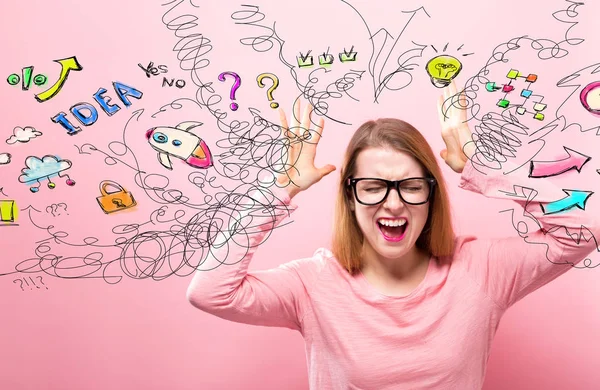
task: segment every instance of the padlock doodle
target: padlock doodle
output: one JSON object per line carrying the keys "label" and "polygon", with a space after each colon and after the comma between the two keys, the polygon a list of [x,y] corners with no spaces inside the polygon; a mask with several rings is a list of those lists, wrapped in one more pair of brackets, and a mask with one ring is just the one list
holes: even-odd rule
{"label": "padlock doodle", "polygon": [[[130,209],[137,204],[131,192],[126,191],[121,185],[113,181],[105,180],[100,183],[100,190],[101,196],[97,197],[98,203],[103,211],[107,214],[122,210]],[[110,186],[118,190],[114,192],[108,192],[106,188]]]}

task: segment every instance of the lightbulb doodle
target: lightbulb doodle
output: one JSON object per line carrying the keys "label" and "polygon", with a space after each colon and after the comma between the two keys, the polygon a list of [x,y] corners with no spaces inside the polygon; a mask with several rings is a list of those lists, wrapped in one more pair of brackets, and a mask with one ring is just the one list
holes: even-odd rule
{"label": "lightbulb doodle", "polygon": [[[49,189],[53,189],[57,186],[50,178],[57,176],[67,178],[66,183],[69,186],[75,186],[75,181],[70,178],[68,174],[64,174],[63,172],[71,168],[73,164],[68,160],[64,160],[52,155],[47,155],[41,158],[34,156],[30,156],[26,158],[25,163],[26,167],[22,169],[22,174],[18,177],[19,182],[23,183],[30,186],[30,191],[34,193],[38,193],[42,180],[49,180],[47,185]],[[36,182],[38,186],[34,186]]]}
{"label": "lightbulb doodle", "polygon": [[[428,61],[425,68],[433,85],[438,88],[443,88],[449,85],[452,80],[457,77],[462,69],[462,63],[455,57],[447,54],[443,54],[432,58]],[[432,44],[431,46],[436,53],[438,53],[437,49]],[[466,53],[461,56],[468,56],[475,53]],[[448,46],[448,42],[444,47],[443,52],[445,52]],[[464,45],[460,45],[457,51],[460,51]]]}
{"label": "lightbulb doodle", "polygon": [[146,132],[146,137],[151,147],[158,152],[158,160],[164,167],[170,170],[173,169],[170,157],[172,156],[182,160],[190,166],[196,168],[206,169],[213,165],[213,157],[206,143],[198,136],[190,132],[193,129],[202,125],[202,122],[183,122],[174,127],[156,127],[151,129]]}
{"label": "lightbulb doodle", "polygon": [[494,82],[486,82],[486,91],[493,92],[500,90],[506,94],[497,102],[497,106],[504,108],[506,108],[510,105],[510,101],[507,98],[509,93],[510,93],[516,88],[512,85],[512,81],[522,78],[528,83],[527,87],[521,90],[520,96],[524,98],[524,101],[517,107],[516,111],[519,115],[523,115],[528,112],[533,114],[533,118],[541,121],[544,120],[545,116],[542,112],[546,108],[546,104],[542,103],[543,97],[540,97],[539,101],[534,101],[533,108],[534,112],[527,111],[525,105],[530,97],[535,96],[530,86],[537,81],[538,76],[535,74],[530,74],[527,76],[522,76],[519,70],[511,69],[506,76],[509,79],[509,83],[499,86]]}

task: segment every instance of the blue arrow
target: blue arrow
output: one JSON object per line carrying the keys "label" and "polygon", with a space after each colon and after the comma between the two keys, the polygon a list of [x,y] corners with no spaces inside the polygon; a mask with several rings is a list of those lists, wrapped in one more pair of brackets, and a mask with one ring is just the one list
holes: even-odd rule
{"label": "blue arrow", "polygon": [[549,203],[545,206],[541,203],[540,205],[544,214],[552,214],[557,213],[568,210],[574,207],[577,207],[585,211],[585,204],[588,199],[593,193],[592,191],[586,191],[563,189],[563,191],[568,195],[565,198]]}

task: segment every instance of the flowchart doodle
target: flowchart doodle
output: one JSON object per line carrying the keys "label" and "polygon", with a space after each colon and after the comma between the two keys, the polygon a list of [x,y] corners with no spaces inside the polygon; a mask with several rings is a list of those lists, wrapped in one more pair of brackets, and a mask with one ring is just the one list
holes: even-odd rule
{"label": "flowchart doodle", "polygon": [[[524,79],[527,84],[526,88],[522,89],[519,96],[524,98],[523,102],[517,106],[516,112],[520,115],[523,115],[528,112],[525,106],[529,98],[533,96],[533,92],[530,86],[537,81],[538,76],[535,74],[531,74],[524,76],[517,70],[511,69],[506,76],[509,80],[508,84],[498,85],[494,82],[486,82],[486,90],[490,92],[495,92],[500,90],[506,94],[497,103],[497,107],[506,108],[510,106],[510,100],[508,100],[508,94],[515,90],[515,86],[511,83],[515,80],[520,79]],[[542,103],[543,97],[538,102],[534,101],[533,110],[532,114],[535,119],[542,121],[545,116],[542,112],[546,109],[546,104]]]}
{"label": "flowchart doodle", "polygon": [[[57,185],[50,179],[55,176],[67,177],[66,184],[69,186],[75,186],[75,181],[70,179],[69,175],[62,173],[71,168],[72,164],[70,160],[63,160],[51,155],[47,155],[40,159],[35,156],[29,156],[25,161],[26,167],[22,169],[22,175],[18,177],[19,182],[23,183],[30,186],[30,191],[34,193],[38,192],[41,184],[40,181],[45,179],[49,181],[47,185],[49,189],[54,189]],[[39,184],[36,186],[31,186],[35,183]]]}

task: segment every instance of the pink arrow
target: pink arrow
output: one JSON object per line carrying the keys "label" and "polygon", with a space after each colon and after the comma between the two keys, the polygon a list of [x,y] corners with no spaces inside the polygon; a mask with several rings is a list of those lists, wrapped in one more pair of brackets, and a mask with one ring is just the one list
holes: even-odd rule
{"label": "pink arrow", "polygon": [[584,164],[588,162],[591,158],[565,146],[564,149],[568,155],[566,158],[554,161],[531,161],[529,177],[535,178],[539,178],[559,175],[572,169],[575,169],[580,172]]}

